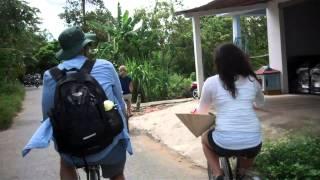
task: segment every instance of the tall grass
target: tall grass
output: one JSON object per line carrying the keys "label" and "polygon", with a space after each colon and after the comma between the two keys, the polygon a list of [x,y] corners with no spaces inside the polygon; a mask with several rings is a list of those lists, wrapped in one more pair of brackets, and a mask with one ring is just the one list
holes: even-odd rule
{"label": "tall grass", "polygon": [[12,82],[8,83],[4,81],[0,82],[0,130],[9,128],[12,123],[13,119],[18,111],[22,110],[21,109],[23,98],[24,100],[25,91],[22,85],[18,82]]}

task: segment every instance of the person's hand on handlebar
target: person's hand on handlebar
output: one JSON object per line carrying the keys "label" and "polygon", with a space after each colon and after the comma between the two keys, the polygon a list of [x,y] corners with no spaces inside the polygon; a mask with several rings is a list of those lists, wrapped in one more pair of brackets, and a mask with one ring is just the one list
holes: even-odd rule
{"label": "person's hand on handlebar", "polygon": [[254,110],[259,111],[265,112],[269,112],[269,111],[263,108],[258,106],[255,104],[253,104],[253,106]]}

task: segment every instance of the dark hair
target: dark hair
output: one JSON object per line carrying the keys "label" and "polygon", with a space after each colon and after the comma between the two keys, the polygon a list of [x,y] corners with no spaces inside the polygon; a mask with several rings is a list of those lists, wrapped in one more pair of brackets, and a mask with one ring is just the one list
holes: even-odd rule
{"label": "dark hair", "polygon": [[215,62],[218,74],[223,83],[223,87],[227,90],[229,91],[233,98],[236,98],[237,92],[236,85],[235,87],[235,82],[237,79],[239,75],[245,77],[247,77],[251,80],[249,77],[251,76],[258,80],[256,75],[252,69],[249,60],[248,56],[239,48],[235,45],[231,43],[227,43],[219,46],[215,49]]}

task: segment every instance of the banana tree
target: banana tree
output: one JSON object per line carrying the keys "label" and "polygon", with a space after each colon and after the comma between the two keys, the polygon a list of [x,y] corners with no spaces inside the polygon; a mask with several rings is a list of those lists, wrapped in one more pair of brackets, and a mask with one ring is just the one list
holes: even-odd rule
{"label": "banana tree", "polygon": [[135,57],[137,43],[134,42],[138,37],[137,31],[140,29],[139,24],[141,21],[141,19],[137,17],[130,17],[127,10],[122,14],[120,3],[118,3],[118,12],[117,16],[112,23],[108,22],[98,22],[94,20],[88,22],[89,26],[93,27],[98,30],[103,31],[110,37],[108,42],[100,43],[98,49],[99,49],[98,54],[103,57],[107,57],[111,55],[112,60],[122,63],[126,57]]}

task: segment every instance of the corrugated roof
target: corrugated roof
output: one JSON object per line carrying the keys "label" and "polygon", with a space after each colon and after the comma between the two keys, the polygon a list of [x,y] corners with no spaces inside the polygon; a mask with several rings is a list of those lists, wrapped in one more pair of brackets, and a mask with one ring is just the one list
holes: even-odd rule
{"label": "corrugated roof", "polygon": [[178,15],[190,13],[194,13],[203,11],[207,11],[216,9],[220,9],[236,7],[247,6],[263,3],[270,1],[271,0],[214,0],[202,6],[186,10],[179,11],[174,14]]}

